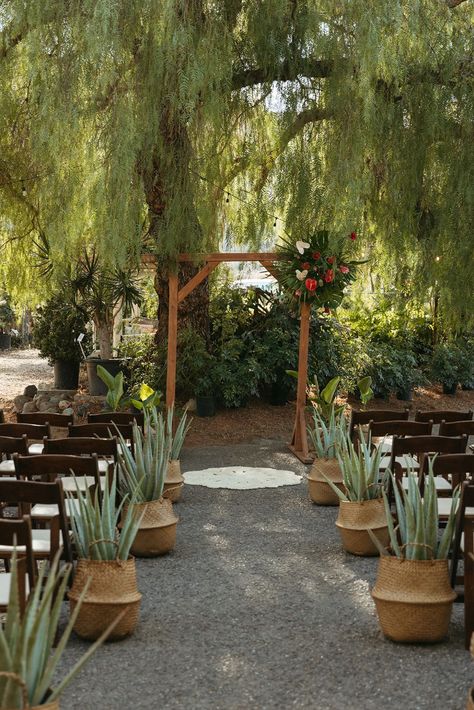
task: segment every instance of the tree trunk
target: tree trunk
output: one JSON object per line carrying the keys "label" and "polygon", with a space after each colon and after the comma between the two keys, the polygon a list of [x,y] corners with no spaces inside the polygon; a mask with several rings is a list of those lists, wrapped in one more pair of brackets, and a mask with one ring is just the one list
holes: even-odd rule
{"label": "tree trunk", "polygon": [[101,358],[104,359],[109,359],[113,357],[112,341],[113,337],[113,321],[110,317],[102,321],[95,321],[96,334]]}

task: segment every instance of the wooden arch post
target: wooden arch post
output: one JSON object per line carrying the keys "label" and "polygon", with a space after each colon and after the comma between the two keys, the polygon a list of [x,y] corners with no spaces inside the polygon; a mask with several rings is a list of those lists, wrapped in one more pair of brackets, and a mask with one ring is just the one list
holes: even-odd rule
{"label": "wooden arch post", "polygon": [[[175,402],[178,323],[178,306],[221,262],[234,262],[251,261],[258,262],[274,276],[273,264],[281,258],[277,253],[213,253],[196,255],[182,254],[177,259],[177,268],[181,262],[200,262],[205,265],[179,290],[178,273],[176,269],[169,272],[169,299],[166,401],[167,407],[171,407]],[[299,343],[298,378],[296,413],[292,439],[289,448],[303,463],[309,463],[313,460],[309,453],[305,417],[309,340],[310,316],[310,304],[303,303],[301,309],[300,335]],[[153,261],[153,257],[147,257],[147,262]]]}

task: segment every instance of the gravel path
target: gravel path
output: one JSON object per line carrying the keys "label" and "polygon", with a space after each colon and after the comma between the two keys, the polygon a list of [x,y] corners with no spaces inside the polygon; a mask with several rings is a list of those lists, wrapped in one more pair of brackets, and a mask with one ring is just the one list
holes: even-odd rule
{"label": "gravel path", "polygon": [[13,399],[17,395],[22,394],[26,385],[33,384],[37,386],[42,382],[50,383],[54,380],[53,369],[48,365],[47,360],[40,358],[38,350],[32,349],[27,350],[18,350],[0,351],[0,399],[6,401]]}
{"label": "gravel path", "polygon": [[[322,710],[419,710],[453,710],[463,708],[472,679],[471,660],[463,645],[463,606],[455,606],[449,640],[437,646],[400,646],[387,641],[380,634],[368,588],[374,583],[377,560],[352,557],[342,551],[335,525],[336,510],[312,506],[302,485],[254,491],[215,490],[188,486],[176,508],[180,518],[176,551],[163,559],[137,560],[139,583],[143,596],[140,622],[133,637],[101,648],[62,697],[62,706],[71,710],[129,710],[133,708],[176,710],[222,710],[303,708]],[[304,468],[278,444],[263,441],[259,444],[189,450],[183,458],[184,470],[236,464],[271,466],[303,473]],[[88,645],[74,637],[66,653],[66,668]]]}

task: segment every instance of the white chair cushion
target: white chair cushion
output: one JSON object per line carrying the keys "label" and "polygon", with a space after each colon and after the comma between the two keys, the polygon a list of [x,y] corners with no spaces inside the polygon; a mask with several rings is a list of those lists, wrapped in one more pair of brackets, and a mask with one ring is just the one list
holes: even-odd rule
{"label": "white chair cushion", "polygon": [[[42,519],[50,519],[58,515],[59,513],[57,505],[53,504],[37,504],[32,507],[31,514],[31,518]],[[70,508],[73,504],[77,509],[79,504],[76,499],[72,501],[66,499],[65,504],[66,514],[69,518],[70,514]]]}
{"label": "white chair cushion", "polygon": [[9,474],[16,472],[15,471],[14,462],[15,461],[11,460],[0,461],[0,475]]}
{"label": "white chair cushion", "polygon": [[[0,606],[7,606],[9,601],[10,590],[11,584],[11,573],[2,572],[0,575]],[[25,590],[27,595],[29,592],[29,581],[27,576],[25,574]]]}
{"label": "white chair cushion", "polygon": [[[45,529],[41,530],[32,530],[32,543],[33,553],[41,555],[44,554],[49,554],[51,546],[51,533],[49,529]],[[13,551],[13,546],[4,546],[0,545],[0,558],[2,553],[6,553],[11,554]],[[17,551],[24,551],[26,547],[22,546],[17,546]],[[62,534],[60,530],[59,535],[59,543],[62,547]]]}
{"label": "white chair cushion", "polygon": [[[72,477],[65,477],[61,478],[63,489],[66,492],[74,493],[78,489],[84,492],[86,488],[89,488],[95,484],[95,479],[91,476],[79,476],[75,478],[71,476]],[[100,486],[103,491],[107,480],[106,476],[100,476]]]}
{"label": "white chair cushion", "polygon": [[[407,469],[410,465],[412,469],[417,470],[419,469],[419,465],[418,461],[408,454],[404,456],[396,456],[395,460],[403,469]],[[390,464],[390,456],[383,456],[380,463],[380,469],[385,470]]]}
{"label": "white chair cushion", "polygon": [[[437,491],[451,491],[452,487],[449,481],[445,480],[442,476],[435,476],[435,486]],[[404,476],[402,479],[402,485],[405,490],[408,490],[408,476]],[[417,481],[418,483],[418,477],[416,477]]]}
{"label": "white chair cushion", "polygon": [[30,455],[39,455],[43,453],[43,448],[44,448],[43,444],[31,444],[28,449]]}

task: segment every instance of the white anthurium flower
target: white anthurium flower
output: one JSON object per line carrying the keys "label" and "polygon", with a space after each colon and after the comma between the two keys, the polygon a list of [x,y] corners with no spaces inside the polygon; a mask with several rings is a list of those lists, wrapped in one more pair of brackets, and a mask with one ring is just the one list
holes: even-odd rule
{"label": "white anthurium flower", "polygon": [[303,281],[306,277],[308,273],[308,270],[305,270],[301,271],[297,269],[296,270],[296,276],[299,281]]}
{"label": "white anthurium flower", "polygon": [[305,249],[308,249],[310,246],[310,244],[306,242],[302,241],[297,241],[296,243],[296,247],[299,253],[299,254],[303,254]]}

